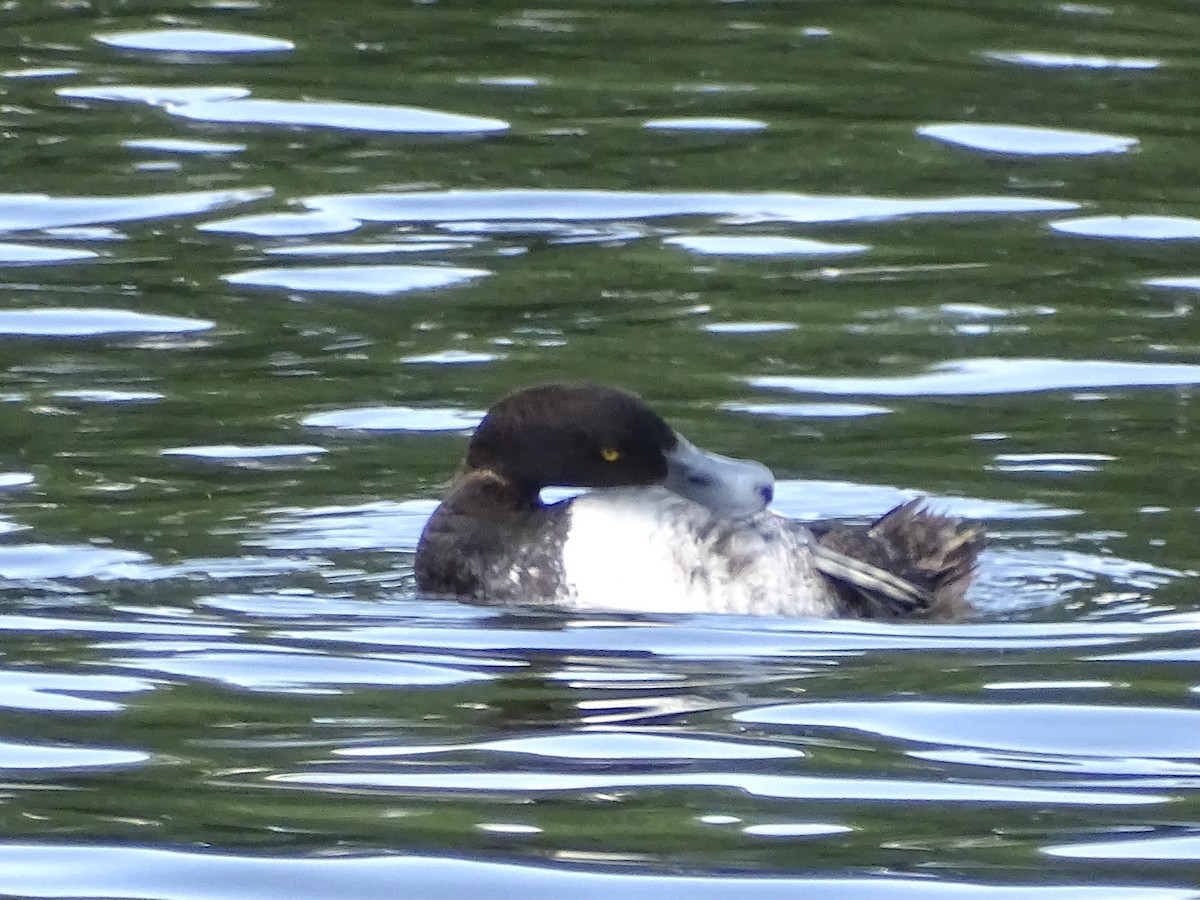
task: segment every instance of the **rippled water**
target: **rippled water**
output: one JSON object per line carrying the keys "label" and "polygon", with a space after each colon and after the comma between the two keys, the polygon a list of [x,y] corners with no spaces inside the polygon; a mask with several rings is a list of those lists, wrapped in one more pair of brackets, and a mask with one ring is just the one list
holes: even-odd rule
{"label": "rippled water", "polygon": [[[110,6],[19,1],[0,10],[3,178],[0,226],[0,895],[74,898],[583,896],[1179,898],[1200,896],[1200,612],[1194,571],[1200,486],[1192,403],[1200,372],[1192,309],[1196,291],[1196,9],[1181,4],[577,4],[523,9],[359,3],[332,11],[310,4],[229,3]],[[907,626],[708,616],[581,616],[426,601],[411,591],[415,540],[482,409],[513,385],[562,376],[616,381],[642,393],[695,442],[769,463],[781,478],[775,506],[794,517],[869,517],[912,495],[985,522],[992,538],[973,592],[979,618],[961,626]]]}

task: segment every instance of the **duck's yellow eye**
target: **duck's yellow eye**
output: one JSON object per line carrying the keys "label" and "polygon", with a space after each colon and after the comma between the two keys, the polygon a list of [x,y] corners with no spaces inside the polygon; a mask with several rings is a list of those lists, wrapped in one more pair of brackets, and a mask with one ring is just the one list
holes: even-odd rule
{"label": "duck's yellow eye", "polygon": [[618,449],[611,447],[606,447],[601,450],[601,454],[604,460],[608,462],[613,462],[619,459],[621,455]]}

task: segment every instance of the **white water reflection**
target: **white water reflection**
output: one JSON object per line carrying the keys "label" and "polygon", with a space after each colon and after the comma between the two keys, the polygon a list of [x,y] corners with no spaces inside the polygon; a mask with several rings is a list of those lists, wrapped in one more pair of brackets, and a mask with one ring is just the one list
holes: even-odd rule
{"label": "white water reflection", "polygon": [[1049,226],[1052,230],[1062,233],[1090,237],[1143,240],[1189,240],[1200,239],[1200,219],[1176,216],[1128,215],[1124,216],[1100,216],[1066,219],[1051,222]]}
{"label": "white water reflection", "polygon": [[167,448],[160,451],[163,456],[180,456],[216,460],[242,460],[269,459],[287,457],[320,455],[327,452],[326,448],[315,445],[261,445],[257,446],[235,445],[199,445]]}
{"label": "white water reflection", "polygon": [[1200,290],[1200,276],[1180,276],[1176,277],[1161,277],[1146,279],[1143,283],[1148,286],[1155,287],[1171,288],[1191,290]]}
{"label": "white water reflection", "polygon": [[362,294],[382,296],[420,290],[429,290],[462,284],[492,274],[489,270],[443,266],[389,265],[370,266],[340,266],[255,269],[221,276],[231,284],[243,287],[276,288],[301,292]]}
{"label": "white water reflection", "polygon": [[1155,758],[1096,756],[1025,751],[957,749],[908,750],[910,758],[977,770],[981,768],[996,770],[1001,775],[1005,772],[1050,773],[1093,778],[1200,778],[1200,764]]}
{"label": "white water reflection", "polygon": [[877,396],[972,396],[1072,389],[1097,389],[1121,387],[1163,387],[1200,384],[1200,365],[1176,363],[1152,363],[1097,360],[1017,359],[979,358],[950,361],[934,365],[926,373],[904,376],[860,377],[759,376],[745,379],[753,387],[802,393]]}
{"label": "white water reflection", "polygon": [[237,189],[107,197],[89,196],[52,196],[44,194],[0,194],[0,230],[27,230],[188,216],[255,201],[271,195],[270,188],[241,188]]}
{"label": "white water reflection", "polygon": [[854,730],[919,746],[931,744],[1012,752],[1121,759],[1132,758],[1190,760],[1200,764],[1200,749],[1190,735],[1200,732],[1200,711],[1184,708],[1052,703],[1003,703],[889,700],[885,702],[816,702],[760,707],[734,714],[733,720],[754,725],[805,729]]}
{"label": "white water reflection", "polygon": [[227,154],[245,152],[247,144],[175,138],[145,138],[122,140],[122,146],[132,150],[186,154]]}
{"label": "white water reflection", "polygon": [[756,403],[728,402],[722,404],[721,408],[728,411],[775,418],[851,418],[889,414],[893,411],[887,407],[864,404],[846,403]]}
{"label": "white water reflection", "polygon": [[149,555],[136,551],[79,544],[46,544],[32,543],[0,546],[0,577],[12,579],[29,580],[52,578],[76,578],[85,577],[118,578],[128,575],[137,564],[149,561]]}
{"label": "white water reflection", "polygon": [[601,731],[578,732],[449,745],[377,746],[343,748],[335,751],[335,757],[408,757],[479,752],[557,758],[565,760],[634,760],[653,761],[798,759],[807,755],[800,750],[760,741],[735,742],[725,739],[605,730]]}
{"label": "white water reflection", "polygon": [[893,198],[782,193],[660,192],[587,190],[547,190],[495,189],[323,195],[304,198],[303,202],[310,208],[365,221],[394,222],[489,222],[626,220],[691,215],[705,215],[736,218],[740,222],[780,221],[805,223],[895,219],[913,215],[1000,214],[1066,211],[1079,207],[1075,202],[1020,196],[961,196],[934,198]]}
{"label": "white water reflection", "polygon": [[378,256],[390,254],[410,254],[419,253],[442,254],[447,252],[466,249],[476,246],[479,242],[470,238],[444,237],[432,238],[417,236],[408,239],[376,243],[306,243],[298,245],[274,246],[261,248],[266,256]]}
{"label": "white water reflection", "polygon": [[948,123],[921,126],[917,130],[917,134],[947,143],[971,149],[995,153],[1022,156],[1068,155],[1089,155],[1127,152],[1139,143],[1136,138],[1082,131],[1028,126],[970,123]]}
{"label": "white water reflection", "polygon": [[1079,515],[1078,510],[1030,501],[1009,501],[935,494],[909,489],[836,480],[778,479],[772,506],[784,515],[801,519],[876,517],[900,504],[917,497],[925,497],[931,506],[940,512],[972,519],[1015,520],[1064,518]]}
{"label": "white water reflection", "polygon": [[142,751],[84,746],[66,746],[55,744],[20,743],[0,741],[0,772],[35,772],[47,770],[85,770],[90,769],[133,766],[150,761],[150,754]]}
{"label": "white water reflection", "polygon": [[855,829],[848,826],[824,823],[771,823],[743,827],[742,833],[753,836],[776,838],[806,838],[828,836],[850,833]]}
{"label": "white water reflection", "polygon": [[226,649],[183,649],[165,657],[160,654],[113,658],[112,664],[141,672],[194,680],[210,681],[245,690],[290,693],[332,692],[357,685],[381,686],[393,689],[435,687],[491,680],[493,676],[463,668],[407,661],[295,651],[271,645],[240,644]]}
{"label": "white water reflection", "polygon": [[24,68],[0,71],[0,77],[15,79],[44,79],[68,77],[79,74],[79,69],[71,67],[28,67]]}
{"label": "white water reflection", "polygon": [[664,238],[663,243],[681,248],[702,255],[753,256],[807,256],[856,254],[869,250],[871,246],[863,244],[826,242],[818,240],[777,236],[710,236],[695,235]]}
{"label": "white water reflection", "polygon": [[695,117],[693,118],[674,118],[654,119],[646,121],[642,127],[653,130],[673,131],[748,132],[767,130],[768,124],[759,120],[731,117]]}
{"label": "white water reflection", "polygon": [[100,43],[120,49],[169,53],[205,53],[218,54],[275,53],[293,50],[295,46],[292,41],[252,34],[224,31],[193,29],[161,29],[155,30],[110,33],[96,35],[95,39]]}
{"label": "white water reflection", "polygon": [[630,613],[597,613],[591,617],[573,617],[568,621],[549,610],[545,619],[533,608],[513,624],[489,626],[488,620],[512,614],[511,610],[490,607],[481,621],[480,607],[437,601],[444,615],[432,623],[422,620],[311,623],[297,622],[278,635],[311,646],[357,646],[382,652],[424,649],[440,653],[486,651],[494,657],[519,659],[548,652],[575,656],[655,657],[655,669],[662,669],[667,661],[738,662],[761,660],[816,662],[831,657],[855,656],[872,651],[936,653],[1021,651],[1107,648],[1192,630],[1185,626],[1146,626],[1135,623],[1023,624],[981,623],[951,626],[731,616],[712,614],[644,618]]}
{"label": "white water reflection", "polygon": [[1070,844],[1061,844],[1044,847],[1041,852],[1054,857],[1095,860],[1133,860],[1137,861],[1174,860],[1200,862],[1200,834],[1193,833],[1158,835],[1147,828],[1145,836],[1113,841],[1087,841]]}
{"label": "white water reflection", "polygon": [[95,308],[0,309],[0,335],[79,337],[118,334],[165,334],[203,331],[215,327],[215,322],[174,316],[156,315],[124,310]]}
{"label": "white water reflection", "polygon": [[1042,453],[1001,453],[994,456],[995,463],[987,468],[991,470],[1009,473],[1026,473],[1033,472],[1065,474],[1099,472],[1105,462],[1115,461],[1116,457],[1104,454],[1073,452],[1044,452]]}
{"label": "white water reflection", "polygon": [[431,353],[410,355],[401,357],[400,361],[407,364],[451,365],[472,365],[491,362],[504,358],[502,354],[454,349],[446,350]]}
{"label": "white water reflection", "polygon": [[501,132],[509,129],[509,123],[499,119],[465,115],[421,108],[352,102],[289,101],[283,100],[240,99],[217,102],[201,102],[169,107],[168,112],[180,118],[194,121],[232,124],[316,127],[386,133],[433,134],[464,134]]}
{"label": "white water reflection", "polygon": [[155,402],[165,398],[164,394],[154,391],[142,391],[94,388],[53,391],[51,395],[59,399],[72,400],[84,403],[113,404]]}
{"label": "white water reflection", "polygon": [[57,90],[56,94],[61,97],[71,99],[137,103],[165,107],[207,102],[225,101],[249,97],[250,89],[234,86],[193,86],[111,84],[107,85],[63,87]]}
{"label": "white water reflection", "polygon": [[460,83],[476,83],[495,87],[508,88],[533,88],[545,83],[544,79],[528,76],[483,76],[476,78],[460,77]]}
{"label": "white water reflection", "polygon": [[196,227],[198,231],[216,233],[246,234],[264,237],[288,237],[342,233],[356,230],[360,225],[359,220],[329,216],[318,213],[284,213],[280,212],[236,217],[203,223]]}
{"label": "white water reflection", "polygon": [[714,334],[731,335],[749,335],[779,333],[795,330],[798,326],[793,323],[783,322],[711,322],[702,326],[703,331]]}
{"label": "white water reflection", "polygon": [[309,415],[301,421],[304,426],[356,431],[403,431],[424,432],[465,431],[473,429],[483,418],[484,412],[449,408],[394,406],[383,406],[337,410]]}
{"label": "white water reflection", "polygon": [[44,265],[95,259],[100,255],[93,251],[73,249],[71,248],[11,243],[0,243],[0,266]]}
{"label": "white water reflection", "polygon": [[0,891],[11,895],[61,898],[153,897],[162,900],[211,900],[214,884],[230,895],[257,900],[344,900],[349,885],[357,899],[395,898],[397,884],[416,897],[501,895],[529,900],[601,900],[615,896],[637,900],[793,900],[798,896],[814,900],[1195,900],[1194,890],[1135,883],[1130,886],[1041,875],[1035,885],[996,883],[942,874],[937,878],[882,873],[819,875],[731,873],[727,870],[681,873],[674,869],[615,867],[607,857],[523,862],[452,856],[441,857],[367,852],[327,855],[200,850],[142,843],[105,845],[94,841],[0,842]]}
{"label": "white water reflection", "polygon": [[110,713],[125,709],[129,704],[125,696],[150,691],[154,687],[150,680],[119,675],[78,672],[54,672],[31,670],[22,671],[0,670],[0,708],[11,710],[37,710],[55,712],[89,713]]}
{"label": "white water reflection", "polygon": [[60,88],[58,96],[71,99],[142,103],[163,108],[169,115],[198,122],[291,127],[312,127],[400,134],[484,134],[506,131],[511,127],[505,120],[410,106],[336,101],[253,99],[250,90],[235,86],[183,86],[125,85],[118,84]]}
{"label": "white water reflection", "polygon": [[1112,56],[1042,51],[986,51],[982,55],[996,61],[1034,68],[1055,69],[1073,69],[1141,71],[1155,69],[1162,65],[1161,60],[1138,57],[1116,57]]}
{"label": "white water reflection", "polygon": [[342,789],[457,792],[475,794],[486,792],[532,794],[563,792],[619,792],[641,787],[662,790],[670,788],[723,788],[758,797],[793,800],[832,801],[887,804],[897,802],[988,803],[999,805],[1091,806],[1134,806],[1167,804],[1169,797],[1151,792],[1080,790],[1070,786],[1025,787],[979,783],[926,782],[915,780],[762,775],[732,771],[693,771],[657,774],[605,773],[583,774],[542,771],[493,771],[397,772],[390,770],[381,771],[290,773],[269,776],[270,783]]}

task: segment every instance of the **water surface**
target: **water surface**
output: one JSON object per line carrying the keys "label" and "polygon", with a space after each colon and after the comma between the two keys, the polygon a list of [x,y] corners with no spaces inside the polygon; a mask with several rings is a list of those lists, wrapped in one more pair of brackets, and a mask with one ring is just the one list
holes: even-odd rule
{"label": "water surface", "polygon": [[[1181,4],[573,4],[525,9],[424,4],[164,4],[106,8],[23,2],[0,11],[5,182],[0,191],[0,802],[0,895],[65,898],[472,896],[796,897],[1194,898],[1200,850],[1200,609],[1195,590],[1198,478],[1192,410],[1200,357],[1191,322],[1197,287],[1196,10]],[[557,376],[615,381],[640,392],[696,443],[769,463],[781,478],[775,506],[789,516],[869,518],[914,495],[987,524],[991,539],[974,591],[978,620],[958,626],[905,626],[708,616],[569,615],[432,601],[413,594],[410,564],[418,535],[482,410],[508,388]]]}

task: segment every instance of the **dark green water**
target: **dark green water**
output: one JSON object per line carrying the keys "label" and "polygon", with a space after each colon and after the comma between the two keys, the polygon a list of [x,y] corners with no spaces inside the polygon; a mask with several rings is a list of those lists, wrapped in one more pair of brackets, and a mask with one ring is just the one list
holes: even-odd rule
{"label": "dark green water", "polygon": [[[1200,10],[1193,3],[577,3],[559,6],[251,3],[12,3],[0,11],[0,895],[69,898],[596,897],[1195,898],[1200,847],[1200,612],[1195,577],[1200,475],[1195,459],[1200,339],[1191,311],[1200,286],[1197,150]],[[992,539],[973,593],[979,620],[950,628],[704,617],[571,616],[470,607],[413,596],[410,553],[479,411],[512,386],[553,377],[598,378],[637,390],[696,443],[769,463],[781,479],[776,506],[788,515],[869,517],[916,493],[987,524]]]}

